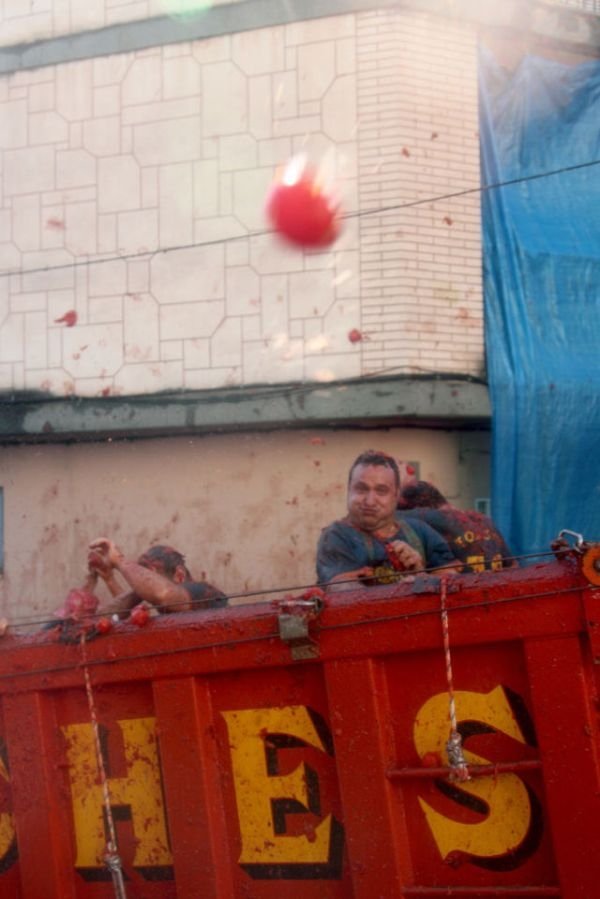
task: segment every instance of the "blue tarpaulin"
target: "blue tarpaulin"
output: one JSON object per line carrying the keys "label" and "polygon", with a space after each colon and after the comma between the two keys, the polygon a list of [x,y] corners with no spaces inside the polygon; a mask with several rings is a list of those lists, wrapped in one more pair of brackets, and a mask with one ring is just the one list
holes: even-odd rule
{"label": "blue tarpaulin", "polygon": [[[492,409],[492,509],[495,520],[517,553],[531,553],[547,549],[559,530],[566,528],[582,533],[586,539],[600,539],[600,61],[569,65],[533,56],[525,57],[514,73],[505,71],[486,49],[480,54],[480,82],[486,350]],[[505,187],[490,187],[514,179],[528,179]]]}

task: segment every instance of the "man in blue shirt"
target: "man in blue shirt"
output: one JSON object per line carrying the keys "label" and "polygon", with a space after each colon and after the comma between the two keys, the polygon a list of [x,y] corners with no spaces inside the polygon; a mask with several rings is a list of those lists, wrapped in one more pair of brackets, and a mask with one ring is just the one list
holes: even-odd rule
{"label": "man in blue shirt", "polygon": [[455,574],[456,562],[446,542],[438,533],[423,522],[397,516],[396,510],[400,489],[400,476],[395,458],[381,452],[369,450],[359,456],[354,462],[349,472],[347,503],[348,513],[345,518],[334,522],[322,531],[317,550],[317,575],[320,583],[339,584],[338,589],[354,586],[359,582],[367,585],[394,582],[405,574],[425,569],[443,569]]}

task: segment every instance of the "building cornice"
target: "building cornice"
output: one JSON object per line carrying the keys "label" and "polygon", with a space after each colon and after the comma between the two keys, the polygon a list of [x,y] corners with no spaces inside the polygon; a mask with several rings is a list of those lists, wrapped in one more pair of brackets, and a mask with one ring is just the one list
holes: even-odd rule
{"label": "building cornice", "polygon": [[401,426],[462,429],[490,427],[490,410],[487,386],[481,381],[458,375],[432,375],[366,378],[328,383],[299,383],[119,397],[85,398],[79,397],[57,398],[38,393],[5,395],[0,400],[0,444],[29,443],[56,443],[196,434],[317,427],[321,428]]}
{"label": "building cornice", "polygon": [[482,2],[478,0],[359,0],[304,0],[300,3],[283,3],[279,0],[242,0],[235,3],[221,5],[184,18],[161,16],[0,48],[0,75],[19,71],[182,42],[202,39],[330,16],[392,8],[399,10],[408,9],[448,18],[470,21],[478,26],[505,29],[521,34],[528,33],[557,43],[562,47],[593,56],[600,55],[600,16],[568,7],[536,0],[503,0],[499,3]]}

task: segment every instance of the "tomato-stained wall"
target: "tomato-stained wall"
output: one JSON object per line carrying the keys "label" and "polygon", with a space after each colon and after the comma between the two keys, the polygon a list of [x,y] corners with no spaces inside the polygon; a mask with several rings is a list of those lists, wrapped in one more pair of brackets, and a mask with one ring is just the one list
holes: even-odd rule
{"label": "tomato-stained wall", "polygon": [[417,462],[420,476],[435,481],[451,500],[466,506],[487,491],[488,434],[484,432],[458,432],[411,429],[365,431],[315,429],[282,433],[246,434],[61,445],[16,446],[0,448],[0,482],[4,495],[4,571],[0,581],[0,613],[11,621],[47,616],[61,605],[69,588],[84,583],[88,541],[103,535],[114,538],[129,556],[137,556],[153,542],[170,543],[185,553],[192,573],[198,578],[203,574],[230,594],[306,585],[315,581],[315,549],[320,529],[345,512],[346,479],[350,464],[359,453],[370,447],[384,450],[403,460]]}

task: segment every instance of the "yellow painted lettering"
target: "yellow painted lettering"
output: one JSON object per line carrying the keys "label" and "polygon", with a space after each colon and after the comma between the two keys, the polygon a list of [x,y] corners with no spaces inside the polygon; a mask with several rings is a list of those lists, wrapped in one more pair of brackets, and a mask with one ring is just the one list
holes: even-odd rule
{"label": "yellow painted lettering", "polygon": [[471,567],[472,571],[477,573],[485,571],[485,557],[482,555],[472,555],[467,557],[466,564]]}
{"label": "yellow painted lettering", "polygon": [[503,565],[503,559],[500,553],[494,555],[491,561],[491,570],[498,570],[502,569]]}
{"label": "yellow painted lettering", "polygon": [[[460,785],[460,789],[483,801],[488,806],[488,814],[483,822],[472,824],[458,822],[439,813],[423,799],[418,799],[442,858],[456,851],[479,857],[499,856],[511,852],[519,846],[528,832],[531,819],[531,807],[527,790],[521,778],[511,773],[503,773],[492,777],[480,777]],[[484,723],[522,743],[526,742],[515,718],[502,686],[498,686],[486,694],[457,690],[455,697],[459,721],[478,721]],[[448,694],[442,693],[431,698],[420,709],[415,720],[413,733],[415,746],[420,757],[431,752],[438,752],[443,758],[449,732],[448,709]],[[464,753],[468,764],[486,764],[490,761],[465,749]]]}
{"label": "yellow painted lettering", "polygon": [[306,708],[302,705],[278,708],[265,708],[223,712],[228,730],[242,847],[239,864],[315,864],[327,862],[329,857],[333,819],[330,813],[315,828],[309,836],[303,834],[292,836],[276,831],[273,808],[273,802],[297,803],[309,812],[311,806],[310,787],[312,773],[306,764],[302,763],[288,775],[270,774],[267,767],[267,743],[270,735],[285,735],[322,751],[326,750]]}
{"label": "yellow painted lettering", "polygon": [[[125,719],[116,723],[121,732],[127,769],[126,776],[119,778],[109,777],[108,782],[111,806],[128,806],[136,841],[136,849],[133,863],[135,867],[167,866],[172,863],[168,842],[156,739],[154,718]],[[67,755],[70,771],[72,803],[77,851],[75,865],[79,868],[103,867],[106,844],[103,813],[103,795],[95,748],[92,724],[74,724],[62,728],[67,742]]]}

